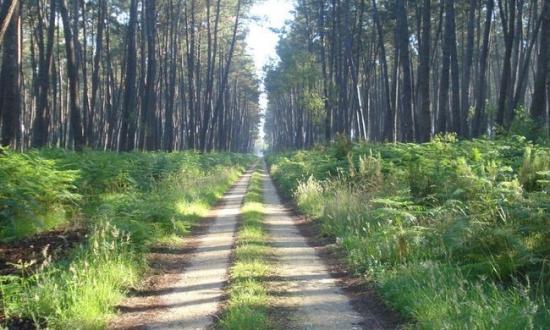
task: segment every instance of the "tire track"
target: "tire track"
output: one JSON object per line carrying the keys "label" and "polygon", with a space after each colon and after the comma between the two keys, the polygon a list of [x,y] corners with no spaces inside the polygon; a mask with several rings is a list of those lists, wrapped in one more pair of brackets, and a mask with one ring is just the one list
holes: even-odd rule
{"label": "tire track", "polygon": [[[364,316],[354,309],[349,298],[339,286],[337,279],[333,278],[328,268],[317,254],[315,249],[311,247],[296,225],[294,217],[283,205],[279,196],[269,175],[265,174],[264,181],[265,222],[268,230],[276,257],[278,261],[275,266],[276,276],[271,285],[275,297],[274,308],[281,313],[286,322],[285,328],[294,329],[361,329],[365,326]],[[369,329],[382,328],[376,324],[369,324]]]}
{"label": "tire track", "polygon": [[180,251],[187,259],[182,270],[175,274],[167,274],[168,280],[158,279],[163,284],[150,290],[143,297],[136,297],[136,302],[131,302],[122,307],[123,315],[112,323],[110,329],[206,329],[212,326],[225,293],[224,287],[227,280],[231,254],[236,236],[236,232],[244,196],[248,188],[252,170],[248,170],[222,199],[219,206],[211,211],[209,217],[214,219],[205,231],[189,238],[186,245],[193,247],[190,251]]}

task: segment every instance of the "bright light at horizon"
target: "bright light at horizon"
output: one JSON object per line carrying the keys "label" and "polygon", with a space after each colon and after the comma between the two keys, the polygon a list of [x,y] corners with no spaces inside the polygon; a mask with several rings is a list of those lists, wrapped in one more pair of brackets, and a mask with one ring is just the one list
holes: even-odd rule
{"label": "bright light at horizon", "polygon": [[[250,16],[259,17],[259,21],[253,21],[249,26],[249,32],[247,38],[248,51],[253,57],[257,72],[258,77],[263,77],[263,67],[272,60],[276,60],[276,47],[278,40],[278,35],[271,29],[281,29],[287,20],[291,19],[291,13],[294,8],[293,0],[266,0],[254,4],[250,12]],[[260,96],[260,107],[263,114],[267,107],[267,96],[263,90],[263,83],[262,85],[262,92]],[[260,131],[260,138],[263,142],[264,134],[264,123],[262,119]]]}

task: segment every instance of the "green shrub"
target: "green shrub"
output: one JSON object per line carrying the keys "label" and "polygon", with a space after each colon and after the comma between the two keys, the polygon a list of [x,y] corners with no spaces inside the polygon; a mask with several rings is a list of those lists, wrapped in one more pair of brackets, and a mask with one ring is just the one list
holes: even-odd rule
{"label": "green shrub", "polygon": [[533,150],[531,147],[526,147],[525,153],[522,166],[519,172],[520,181],[525,189],[529,191],[541,190],[542,189],[548,191],[550,187],[550,150],[538,149]]}
{"label": "green shrub", "polygon": [[78,171],[71,171],[59,170],[55,161],[44,159],[34,152],[23,154],[5,151],[0,156],[0,220],[0,239],[7,240],[22,237],[58,226],[67,222],[76,211],[75,205],[82,197],[76,192],[75,181],[79,175]]}

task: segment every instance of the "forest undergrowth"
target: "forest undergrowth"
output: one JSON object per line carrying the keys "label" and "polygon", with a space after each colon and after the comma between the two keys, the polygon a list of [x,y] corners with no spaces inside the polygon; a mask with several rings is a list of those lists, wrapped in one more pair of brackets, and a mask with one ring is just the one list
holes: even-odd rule
{"label": "forest undergrowth", "polygon": [[533,144],[518,136],[487,140],[458,141],[454,135],[444,135],[424,144],[376,144],[352,143],[342,138],[329,146],[319,146],[309,151],[299,151],[273,154],[267,157],[271,173],[283,192],[294,199],[300,211],[317,221],[322,234],[333,238],[344,254],[347,263],[354,272],[374,282],[389,304],[411,320],[411,327],[457,329],[466,328],[489,329],[544,329],[550,325],[550,165],[550,149],[547,145]]}
{"label": "forest undergrowth", "polygon": [[0,276],[1,312],[6,325],[27,323],[54,328],[88,329],[103,328],[128,289],[139,284],[148,268],[145,256],[150,246],[157,245],[177,245],[191,228],[223,194],[251,162],[252,156],[227,153],[198,154],[194,152],[172,153],[122,153],[88,151],[77,153],[53,149],[19,153],[3,150],[0,159],[0,237],[3,242],[18,240],[53,229],[71,230],[78,228],[86,232],[85,238],[62,259],[54,259],[46,247],[43,252],[44,261],[24,260],[17,264],[18,274]]}

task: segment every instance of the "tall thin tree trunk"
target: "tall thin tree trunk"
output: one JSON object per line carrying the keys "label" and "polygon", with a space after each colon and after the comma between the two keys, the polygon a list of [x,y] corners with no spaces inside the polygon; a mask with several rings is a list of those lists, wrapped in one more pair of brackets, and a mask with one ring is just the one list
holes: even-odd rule
{"label": "tall thin tree trunk", "polygon": [[412,99],[412,79],[410,63],[409,46],[409,33],[407,15],[405,4],[405,0],[396,0],[397,34],[397,46],[399,49],[399,60],[401,65],[402,75],[401,111],[400,121],[401,119],[401,135],[404,141],[412,141],[414,137],[413,134],[413,122]]}
{"label": "tall thin tree trunk", "polygon": [[319,50],[321,59],[322,73],[323,96],[324,100],[325,120],[324,124],[325,136],[325,141],[328,143],[331,139],[332,134],[331,133],[331,108],[328,89],[329,83],[327,73],[326,53],[325,36],[325,0],[319,0],[319,28],[320,46]]}
{"label": "tall thin tree trunk", "polygon": [[19,0],[4,0],[2,8],[2,12],[0,14],[0,44],[2,44],[4,36],[10,26],[12,21],[12,17],[18,9],[19,5]]}
{"label": "tall thin tree trunk", "polygon": [[452,116],[453,130],[455,132],[461,134],[464,124],[462,121],[463,118],[460,106],[460,89],[458,56],[456,32],[454,0],[447,0],[447,18],[449,22],[449,26],[450,52],[450,65],[452,87],[451,94]]}
{"label": "tall thin tree trunk", "polygon": [[126,66],[125,85],[123,105],[123,111],[120,134],[120,142],[119,149],[122,151],[129,151],[135,148],[134,143],[137,126],[137,93],[136,89],[137,67],[136,31],[137,25],[137,0],[131,0],[130,7],[130,15],[127,33],[127,43]]}
{"label": "tall thin tree trunk", "polygon": [[431,0],[423,0],[422,17],[422,36],[420,42],[420,46],[418,76],[418,88],[419,94],[418,98],[419,116],[416,122],[418,127],[417,132],[417,139],[421,142],[427,142],[431,137],[431,128],[430,97],[430,71],[431,35]]}
{"label": "tall thin tree trunk", "polygon": [[157,71],[156,54],[156,0],[145,0],[145,9],[147,37],[147,74],[145,88],[145,96],[142,105],[142,110],[145,121],[145,142],[144,146],[146,150],[156,150],[160,148],[158,144],[160,140],[158,134],[156,107],[156,75]]}
{"label": "tall thin tree trunk", "polygon": [[46,47],[45,54],[40,55],[38,75],[38,88],[35,119],[34,120],[32,130],[32,147],[42,147],[48,143],[48,128],[50,120],[50,109],[48,101],[48,93],[50,82],[50,74],[52,70],[53,62],[53,48],[55,33],[56,5],[57,0],[50,0],[50,9],[48,23],[47,43]]}
{"label": "tall thin tree trunk", "polygon": [[537,58],[537,66],[534,84],[533,100],[531,110],[531,115],[537,124],[542,128],[546,124],[547,101],[547,90],[549,82],[550,56],[550,0],[544,0],[544,3],[542,11],[542,23],[540,35],[540,43],[539,52]]}
{"label": "tall thin tree trunk", "polygon": [[21,25],[20,16],[20,6],[19,2],[14,0],[4,2],[3,7],[4,12],[10,10],[15,2],[15,7],[12,12],[8,22],[4,40],[1,71],[0,72],[0,85],[2,86],[0,92],[0,113],[2,120],[2,133],[0,145],[10,145],[15,147],[18,134],[21,108],[20,71],[21,62],[20,61],[21,50],[20,39]]}
{"label": "tall thin tree trunk", "polygon": [[70,120],[70,127],[74,145],[74,149],[78,151],[82,150],[84,143],[84,139],[82,131],[82,123],[81,110],[78,101],[79,93],[78,70],[74,45],[74,40],[72,32],[67,8],[64,0],[59,0],[59,7],[63,23],[65,41],[65,45],[67,61],[67,68],[69,84],[69,98]]}
{"label": "tall thin tree trunk", "polygon": [[94,130],[95,115],[97,110],[96,108],[97,104],[97,93],[99,88],[100,66],[100,62],[103,49],[103,34],[105,23],[106,0],[98,0],[98,16],[96,38],[96,47],[93,62],[92,82],[92,86],[90,104],[90,112],[88,116],[88,127],[87,131],[93,136],[87,137],[91,141],[95,140],[93,134]]}
{"label": "tall thin tree trunk", "polygon": [[511,62],[514,40],[515,19],[516,13],[516,4],[517,0],[507,0],[507,12],[504,8],[503,0],[498,0],[501,18],[503,29],[505,50],[503,62],[499,93],[497,112],[497,118],[496,123],[507,128],[513,118],[513,109],[508,109],[508,98],[511,94],[510,87],[514,85],[511,81],[512,62]]}
{"label": "tall thin tree trunk", "polygon": [[[229,50],[227,57],[227,62],[225,65],[223,74],[218,93],[218,97],[214,109],[216,112],[221,111],[222,102],[224,93],[227,86],[227,83],[232,61],[237,37],[237,34],[241,12],[241,0],[237,0],[237,5],[236,9],[235,20],[231,42]],[[202,151],[206,151],[207,143],[206,137],[209,126],[209,122],[211,114],[209,109],[205,109],[205,114],[203,120],[203,126],[201,132],[200,141],[201,145],[200,146]]]}
{"label": "tall thin tree trunk", "polygon": [[385,116],[383,134],[383,138],[388,141],[394,141],[395,113],[391,103],[389,74],[386,55],[384,33],[377,8],[376,4],[376,0],[372,0],[373,18],[375,22],[377,33],[377,38],[379,50],[380,51],[379,56],[381,63],[383,85],[385,112],[384,110]]}
{"label": "tall thin tree trunk", "polygon": [[467,116],[470,106],[470,83],[472,68],[474,48],[475,17],[477,0],[470,0],[468,10],[467,33],[467,41],[465,57],[464,59],[463,76],[461,92],[461,121],[464,125],[460,133],[463,136],[469,136],[467,121]]}
{"label": "tall thin tree trunk", "polygon": [[[187,75],[188,81],[187,85],[188,93],[188,110],[189,114],[188,137],[189,148],[194,149],[196,148],[195,134],[196,132],[196,115],[195,104],[196,100],[195,83],[195,76],[194,78],[195,70],[195,0],[190,0],[191,5],[188,9],[186,4],[185,19],[186,42],[187,50],[186,48],[187,62]],[[188,20],[189,12],[190,14],[190,20]]]}
{"label": "tall thin tree trunk", "polygon": [[488,58],[489,52],[489,45],[491,26],[494,7],[494,0],[486,0],[486,14],[484,26],[483,39],[480,58],[480,64],[479,75],[477,84],[477,88],[475,116],[473,124],[473,132],[474,136],[482,135],[486,127],[486,122],[485,105],[486,101],[487,79],[486,77],[487,73]]}

